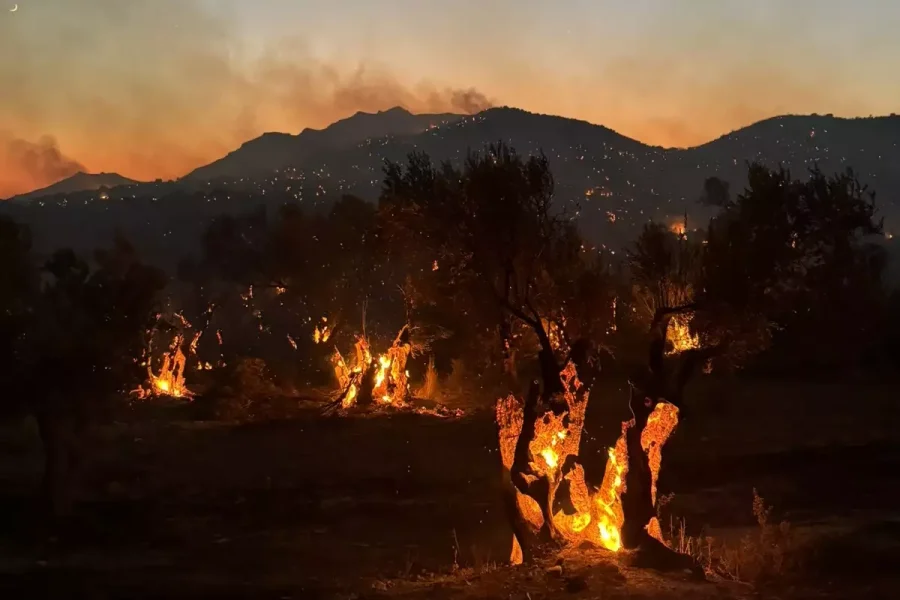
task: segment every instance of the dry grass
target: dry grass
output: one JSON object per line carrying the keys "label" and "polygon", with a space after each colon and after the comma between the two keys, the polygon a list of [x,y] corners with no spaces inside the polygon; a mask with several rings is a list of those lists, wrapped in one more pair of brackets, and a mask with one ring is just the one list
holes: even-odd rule
{"label": "dry grass", "polygon": [[796,533],[787,521],[771,522],[772,509],[753,488],[752,512],[757,522],[757,527],[736,539],[729,539],[710,535],[692,536],[687,533],[685,519],[669,521],[668,543],[677,552],[691,556],[703,567],[707,574],[745,583],[758,583],[786,577],[797,572],[801,565],[804,547]]}
{"label": "dry grass", "polygon": [[433,355],[429,360],[426,370],[424,381],[422,385],[417,391],[414,396],[431,400],[438,400],[440,395],[439,377],[434,362]]}

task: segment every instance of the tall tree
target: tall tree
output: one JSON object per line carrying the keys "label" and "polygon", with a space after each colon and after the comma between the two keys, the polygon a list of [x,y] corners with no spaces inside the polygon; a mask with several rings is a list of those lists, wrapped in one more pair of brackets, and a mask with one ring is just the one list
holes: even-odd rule
{"label": "tall tree", "polygon": [[25,395],[27,384],[21,379],[21,344],[33,317],[34,302],[38,289],[38,276],[31,253],[31,238],[29,229],[5,216],[0,216],[0,263],[3,267],[0,271],[0,385],[5,392],[0,414],[19,414],[26,408]]}
{"label": "tall tree", "polygon": [[25,335],[20,365],[32,399],[31,404],[45,448],[46,466],[44,484],[45,497],[55,514],[65,514],[71,507],[72,486],[82,452],[81,444],[84,431],[109,405],[109,401],[124,398],[128,387],[144,378],[139,362],[146,332],[152,321],[158,293],[166,283],[163,273],[140,262],[133,248],[119,237],[111,250],[96,251],[93,267],[69,250],[57,250],[42,268],[47,280],[35,301],[35,317]]}
{"label": "tall tree", "polygon": [[589,261],[573,221],[555,204],[554,181],[546,155],[523,157],[504,144],[490,145],[485,151],[470,153],[461,168],[448,163],[436,166],[426,154],[411,154],[406,165],[388,163],[380,203],[386,235],[395,252],[404,253],[420,286],[429,281],[447,297],[500,330],[502,347],[508,347],[514,334],[508,319],[525,325],[537,339],[540,367],[546,398],[560,391],[560,338],[571,339],[565,311],[578,297],[576,283],[601,280],[602,260]]}

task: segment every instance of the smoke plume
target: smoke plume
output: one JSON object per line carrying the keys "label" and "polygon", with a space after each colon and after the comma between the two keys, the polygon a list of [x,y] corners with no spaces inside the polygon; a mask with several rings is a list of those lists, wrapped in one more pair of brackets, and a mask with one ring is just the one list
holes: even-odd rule
{"label": "smoke plume", "polygon": [[42,136],[35,142],[0,134],[0,164],[3,168],[0,172],[0,198],[4,198],[18,192],[23,182],[31,189],[42,187],[70,176],[86,169],[81,163],[64,155],[53,137],[48,135]]}
{"label": "smoke plume", "polygon": [[[598,8],[605,3],[567,3],[563,8],[536,0],[459,0],[449,3],[390,0],[369,3],[346,0],[347,11],[328,5],[314,10],[283,0],[28,0],[14,13],[0,13],[0,131],[9,131],[9,139],[38,140],[47,132],[91,171],[114,171],[136,179],[172,178],[218,158],[265,131],[298,132],[307,127],[320,128],[359,111],[373,112],[400,105],[413,112],[477,112],[497,102],[537,112],[564,115],[599,123],[648,143],[683,146],[702,143],[759,119],[786,113],[830,113],[845,116],[895,112],[900,82],[894,74],[900,41],[862,27],[856,5],[824,11],[810,9],[810,2],[753,3],[753,7],[712,0],[698,0],[691,12],[663,0],[645,0],[654,10]],[[6,195],[49,183],[54,171],[31,170],[4,150],[0,171]],[[886,28],[887,15],[874,23]]]}
{"label": "smoke plume", "polygon": [[265,131],[298,132],[307,127],[320,128],[359,111],[373,112],[401,106],[413,112],[477,112],[492,103],[477,89],[458,89],[435,82],[401,80],[394,71],[374,61],[341,61],[321,58],[299,39],[272,39],[257,53],[242,51],[234,21],[227,19],[225,2],[214,12],[200,0],[155,0],[151,2],[123,2],[119,0],[46,0],[24,6],[13,18],[0,19],[0,131],[7,130],[17,143],[7,142],[0,166],[2,191],[9,195],[44,185],[84,167],[62,155],[50,139],[28,144],[48,131],[92,171],[116,171],[138,179],[173,178],[217,158]]}

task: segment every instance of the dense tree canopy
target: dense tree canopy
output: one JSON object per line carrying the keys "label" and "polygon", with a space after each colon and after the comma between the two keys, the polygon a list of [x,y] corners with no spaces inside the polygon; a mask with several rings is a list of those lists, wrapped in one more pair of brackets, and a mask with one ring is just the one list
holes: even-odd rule
{"label": "dense tree canopy", "polygon": [[720,209],[704,231],[673,233],[661,226],[648,225],[633,247],[629,264],[639,306],[645,306],[648,317],[663,308],[692,314],[692,326],[705,346],[723,344],[723,354],[740,361],[768,346],[774,333],[784,331],[783,340],[819,337],[818,348],[846,352],[848,344],[857,349],[876,322],[868,318],[881,314],[883,252],[871,236],[882,233],[873,197],[850,172],[829,176],[814,168],[807,180],[794,180],[787,171],[754,164],[749,167],[747,188],[732,200],[726,186],[708,181],[703,201]]}
{"label": "dense tree canopy", "polygon": [[448,163],[435,166],[427,155],[411,154],[406,166],[388,163],[381,203],[387,235],[394,253],[402,253],[413,266],[410,270],[418,287],[430,287],[463,308],[486,327],[499,328],[501,344],[508,347],[516,335],[509,318],[528,327],[537,340],[544,384],[558,386],[559,361],[554,355],[576,343],[570,332],[576,331],[587,340],[602,333],[610,323],[612,308],[605,283],[606,269],[603,259],[584,245],[573,220],[555,203],[553,178],[546,156],[523,157],[501,143],[478,153],[471,153],[460,168]]}
{"label": "dense tree canopy", "polygon": [[26,366],[34,369],[35,387],[54,401],[79,410],[86,405],[138,383],[143,377],[139,363],[146,335],[159,300],[157,295],[166,282],[163,273],[140,262],[131,246],[121,238],[116,240],[112,249],[96,251],[93,267],[69,250],[59,250],[42,267],[45,282],[35,304],[36,318],[26,340]]}

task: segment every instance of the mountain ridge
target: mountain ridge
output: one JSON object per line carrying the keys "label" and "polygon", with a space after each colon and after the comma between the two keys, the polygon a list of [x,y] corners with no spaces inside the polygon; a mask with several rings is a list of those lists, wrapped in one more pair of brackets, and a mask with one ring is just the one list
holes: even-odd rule
{"label": "mountain ridge", "polygon": [[279,169],[307,159],[314,153],[332,150],[341,146],[362,142],[369,138],[420,132],[439,123],[452,121],[465,115],[450,113],[414,114],[401,107],[395,107],[387,110],[370,113],[360,111],[320,129],[306,128],[296,135],[282,132],[268,132],[245,142],[237,149],[217,160],[193,170],[180,179],[187,181],[206,181],[224,177],[244,177],[256,175],[271,169]]}
{"label": "mountain ridge", "polygon": [[24,201],[61,194],[74,193],[86,191],[94,191],[104,188],[110,189],[122,186],[130,186],[145,183],[140,181],[128,178],[113,172],[89,173],[82,171],[76,173],[44,187],[11,197],[7,201]]}
{"label": "mountain ridge", "polygon": [[[789,114],[773,116],[731,131],[702,144],[688,147],[666,147],[648,144],[622,134],[610,128],[584,120],[544,113],[534,113],[510,106],[494,107],[473,115],[451,113],[415,114],[399,106],[382,111],[370,112],[359,111],[322,128],[305,128],[296,134],[281,132],[266,132],[242,143],[239,147],[218,159],[194,169],[176,181],[188,184],[205,183],[209,181],[258,177],[288,167],[298,167],[320,155],[337,155],[376,139],[392,138],[400,143],[434,129],[443,129],[472,119],[506,121],[501,127],[514,129],[529,119],[532,123],[545,122],[569,133],[581,129],[607,138],[607,143],[618,143],[632,151],[639,150],[643,153],[660,151],[671,153],[713,150],[720,152],[723,146],[745,143],[751,132],[757,137],[761,132],[773,136],[788,123],[794,131],[791,135],[798,138],[797,128],[827,130],[829,123],[838,127],[871,124],[893,128],[900,139],[900,118],[896,114],[872,117],[836,117],[831,114]],[[64,193],[93,190],[102,185],[110,187],[143,183],[111,172],[94,174],[98,178],[115,176],[121,179],[99,184],[85,178],[79,190],[78,178],[89,174],[78,173],[51,185],[18,195],[9,199],[24,200]],[[472,149],[477,149],[482,145],[476,143]]]}
{"label": "mountain ridge", "polygon": [[[345,130],[328,128],[292,134],[267,134],[241,147],[252,150],[259,141],[286,140],[292,145],[302,136],[307,147],[317,149],[292,165],[276,167],[261,159],[258,170],[248,176],[239,170],[214,180],[190,179],[112,187],[100,198],[95,191],[57,193],[38,202],[0,203],[0,210],[32,226],[37,244],[46,249],[65,246],[88,252],[117,231],[132,240],[143,255],[170,266],[181,258],[196,253],[206,225],[219,214],[243,214],[262,205],[273,215],[285,204],[294,204],[313,212],[327,211],[345,194],[376,202],[381,189],[384,160],[405,162],[410,152],[425,152],[436,161],[464,161],[468,152],[501,140],[525,156],[542,150],[548,158],[555,178],[557,202],[578,220],[579,227],[590,242],[617,251],[627,246],[648,220],[675,222],[689,212],[691,223],[703,224],[712,210],[697,205],[706,178],[715,176],[725,180],[736,194],[746,187],[747,162],[757,161],[772,166],[783,165],[800,178],[816,163],[828,174],[852,168],[877,193],[879,210],[889,232],[900,230],[900,117],[848,119],[817,115],[787,115],[758,122],[724,135],[706,144],[686,149],[669,149],[647,145],[602,126],[577,120],[500,107],[472,115],[433,116],[417,121],[408,111],[365,113],[342,120]],[[358,140],[369,132],[382,133],[386,135]],[[328,141],[320,144],[314,139],[324,133]],[[395,115],[400,127],[391,131]],[[242,169],[243,157],[235,162]]]}

